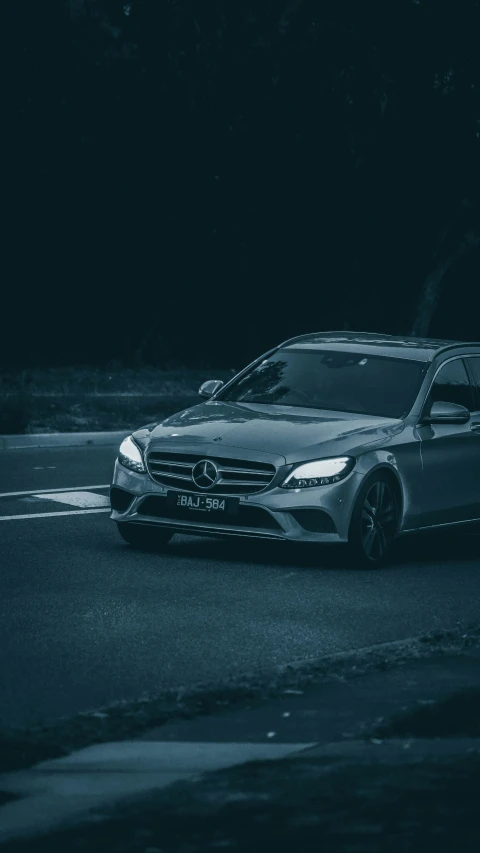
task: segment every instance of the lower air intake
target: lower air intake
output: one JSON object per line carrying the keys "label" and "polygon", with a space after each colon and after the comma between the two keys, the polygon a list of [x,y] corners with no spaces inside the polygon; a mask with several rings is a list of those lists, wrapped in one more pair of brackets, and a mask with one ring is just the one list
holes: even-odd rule
{"label": "lower air intake", "polygon": [[134,499],[134,495],[125,490],[115,486],[110,488],[110,500],[112,509],[119,512],[125,512],[129,507]]}
{"label": "lower air intake", "polygon": [[290,511],[290,513],[300,526],[305,530],[309,532],[320,533],[336,533],[334,522],[328,514],[322,510],[311,508],[306,508]]}

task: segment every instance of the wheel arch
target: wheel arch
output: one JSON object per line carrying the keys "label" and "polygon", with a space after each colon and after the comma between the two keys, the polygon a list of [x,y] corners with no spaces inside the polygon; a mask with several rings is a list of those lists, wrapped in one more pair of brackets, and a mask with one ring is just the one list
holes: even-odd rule
{"label": "wheel arch", "polygon": [[399,508],[399,531],[402,528],[405,504],[405,495],[400,476],[396,468],[387,462],[383,460],[365,473],[357,493],[356,501],[361,490],[366,482],[374,478],[377,474],[381,473],[385,475],[395,493]]}

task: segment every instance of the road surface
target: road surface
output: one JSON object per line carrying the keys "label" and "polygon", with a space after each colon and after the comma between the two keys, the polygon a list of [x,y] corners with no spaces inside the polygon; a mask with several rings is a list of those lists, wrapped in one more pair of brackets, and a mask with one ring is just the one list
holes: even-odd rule
{"label": "road surface", "polygon": [[255,540],[224,540],[175,536],[165,553],[148,554],[136,552],[121,541],[105,506],[116,447],[85,447],[12,451],[0,453],[0,726],[44,724],[120,700],[132,700],[174,685],[189,685],[231,676],[249,670],[405,638],[435,629],[445,630],[459,623],[477,622],[480,611],[480,538],[470,535],[404,540],[391,566],[381,571],[346,570],[337,552]]}

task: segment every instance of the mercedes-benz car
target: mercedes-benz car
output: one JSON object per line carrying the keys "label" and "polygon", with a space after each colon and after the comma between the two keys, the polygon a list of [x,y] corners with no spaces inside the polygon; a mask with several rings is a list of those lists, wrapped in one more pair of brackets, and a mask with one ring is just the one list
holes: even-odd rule
{"label": "mercedes-benz car", "polygon": [[480,343],[396,337],[370,333],[325,332],[294,337],[264,354],[224,384],[214,379],[203,384],[199,392],[204,401],[159,423],[148,424],[122,441],[115,467],[111,492],[111,516],[125,541],[139,547],[164,546],[175,533],[258,537],[312,543],[344,543],[357,565],[374,567],[384,562],[397,535],[450,525],[470,525],[480,519]]}

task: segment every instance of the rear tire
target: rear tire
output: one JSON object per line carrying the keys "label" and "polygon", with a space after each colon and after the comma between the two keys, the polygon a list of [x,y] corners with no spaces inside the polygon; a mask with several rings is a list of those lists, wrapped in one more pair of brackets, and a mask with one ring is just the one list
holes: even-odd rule
{"label": "rear tire", "polygon": [[348,541],[350,564],[360,568],[378,568],[384,565],[388,560],[398,529],[400,517],[398,498],[388,475],[380,471],[368,478],[360,490],[354,509],[350,526]]}
{"label": "rear tire", "polygon": [[119,534],[125,542],[138,549],[147,550],[155,550],[166,546],[173,536],[173,532],[167,529],[146,525],[124,522],[116,522]]}

